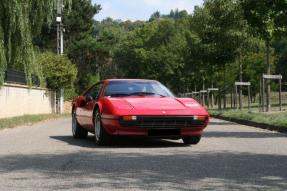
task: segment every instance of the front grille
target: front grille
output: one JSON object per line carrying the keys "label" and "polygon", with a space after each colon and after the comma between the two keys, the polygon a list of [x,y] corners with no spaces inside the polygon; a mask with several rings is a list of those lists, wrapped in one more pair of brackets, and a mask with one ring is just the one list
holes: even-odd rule
{"label": "front grille", "polygon": [[137,120],[135,121],[128,121],[120,120],[120,125],[124,127],[130,127],[149,128],[193,128],[200,127],[204,126],[207,119],[207,116],[204,121],[194,119],[193,116],[137,116]]}

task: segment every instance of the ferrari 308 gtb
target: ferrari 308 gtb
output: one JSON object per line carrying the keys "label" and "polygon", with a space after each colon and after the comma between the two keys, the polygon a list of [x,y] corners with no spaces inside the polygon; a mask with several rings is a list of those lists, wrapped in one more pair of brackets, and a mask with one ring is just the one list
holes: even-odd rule
{"label": "ferrari 308 gtb", "polygon": [[74,138],[85,138],[89,132],[94,133],[95,144],[104,145],[110,143],[115,136],[131,136],[135,137],[139,136],[166,139],[182,139],[185,144],[197,144],[200,140],[204,129],[207,125],[209,121],[209,115],[205,108],[203,107],[193,99],[189,98],[176,98],[169,89],[157,81],[151,80],[121,79],[111,79],[102,81],[94,85],[73,101],[72,106],[72,131]]}

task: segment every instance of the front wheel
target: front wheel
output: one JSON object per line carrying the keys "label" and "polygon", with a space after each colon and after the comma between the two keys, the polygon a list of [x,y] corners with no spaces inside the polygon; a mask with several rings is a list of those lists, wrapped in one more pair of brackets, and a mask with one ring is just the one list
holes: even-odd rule
{"label": "front wheel", "polygon": [[97,110],[94,115],[94,129],[95,133],[94,135],[95,143],[98,145],[108,145],[110,142],[110,137],[106,131],[103,127],[101,121],[101,115],[99,110]]}
{"label": "front wheel", "polygon": [[184,143],[184,144],[191,145],[195,145],[199,143],[201,139],[201,136],[191,136],[187,137],[183,137],[182,139]]}
{"label": "front wheel", "polygon": [[76,116],[76,112],[77,111],[73,110],[72,115],[72,133],[74,138],[79,139],[83,139],[87,137],[88,133],[88,131],[81,127],[77,121]]}

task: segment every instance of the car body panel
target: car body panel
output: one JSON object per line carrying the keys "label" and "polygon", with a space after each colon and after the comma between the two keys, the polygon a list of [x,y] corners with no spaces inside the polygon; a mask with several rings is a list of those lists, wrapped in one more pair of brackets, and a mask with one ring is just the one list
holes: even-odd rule
{"label": "car body panel", "polygon": [[[168,129],[180,129],[180,133],[176,136],[190,136],[201,135],[204,129],[207,125],[209,121],[209,115],[206,109],[203,107],[192,98],[180,98],[157,96],[139,96],[117,97],[105,97],[104,94],[105,89],[110,81],[117,81],[115,80],[106,80],[97,84],[102,84],[98,99],[89,101],[85,101],[85,97],[91,88],[86,91],[80,96],[73,101],[73,107],[76,111],[77,122],[84,128],[91,132],[94,132],[93,118],[95,109],[99,108],[101,114],[101,121],[103,126],[108,133],[108,134],[116,136],[148,136],[152,128],[140,128],[136,126],[123,127],[120,123],[121,116],[152,116],[175,117],[185,116],[189,117],[198,116],[203,116],[207,118],[203,126],[191,128],[165,128]],[[128,79],[121,81],[129,81]]]}

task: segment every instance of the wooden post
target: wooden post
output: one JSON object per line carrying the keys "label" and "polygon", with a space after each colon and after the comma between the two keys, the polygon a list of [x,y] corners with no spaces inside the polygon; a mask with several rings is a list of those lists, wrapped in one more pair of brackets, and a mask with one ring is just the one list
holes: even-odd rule
{"label": "wooden post", "polygon": [[261,107],[262,101],[262,80],[260,77],[260,81],[259,94],[259,104],[258,102],[259,112],[263,111],[262,110],[262,105]]}
{"label": "wooden post", "polygon": [[231,90],[230,99],[230,108],[233,109],[233,90]]}
{"label": "wooden post", "polygon": [[202,105],[206,106],[204,105],[206,105],[205,100],[205,93],[202,93]]}
{"label": "wooden post", "polygon": [[266,79],[262,78],[262,110],[264,113],[265,109],[265,80]]}
{"label": "wooden post", "polygon": [[282,111],[282,81],[283,80],[279,79],[279,99],[280,111]]}
{"label": "wooden post", "polygon": [[213,98],[213,93],[211,91],[210,104],[210,105],[213,110],[213,103],[214,105]]}
{"label": "wooden post", "polygon": [[236,107],[236,101],[235,92],[235,88],[234,86],[233,95],[233,109],[237,108]]}
{"label": "wooden post", "polygon": [[210,108],[210,104],[209,95],[209,91],[207,89],[207,107]]}
{"label": "wooden post", "polygon": [[215,93],[211,92],[211,108],[215,107],[214,106],[214,94]]}
{"label": "wooden post", "polygon": [[237,110],[238,109],[237,98],[237,93],[238,95],[237,90],[237,86],[235,84],[235,96],[234,94],[235,100],[235,109]]}
{"label": "wooden post", "polygon": [[250,93],[251,89],[249,85],[248,88],[248,111],[251,112],[251,91]]}

